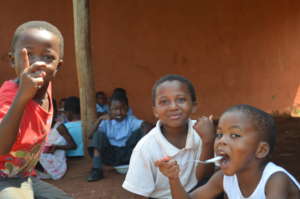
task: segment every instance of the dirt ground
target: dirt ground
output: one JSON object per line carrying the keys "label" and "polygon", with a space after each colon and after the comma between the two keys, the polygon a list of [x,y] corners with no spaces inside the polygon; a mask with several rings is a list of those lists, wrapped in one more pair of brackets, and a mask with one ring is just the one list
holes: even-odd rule
{"label": "dirt ground", "polygon": [[[87,158],[83,158],[79,159],[73,159],[69,160],[69,170],[62,180],[54,181],[47,181],[53,184],[70,194],[76,199],[126,199],[131,197],[121,186],[125,176],[117,173],[113,169],[107,168],[105,170],[105,178],[101,181],[87,183],[86,178],[91,167],[91,159]],[[277,143],[274,153],[273,161],[285,168],[295,176],[298,181],[300,180],[300,156],[296,154],[300,154],[300,119],[285,117],[276,117],[278,130]]]}

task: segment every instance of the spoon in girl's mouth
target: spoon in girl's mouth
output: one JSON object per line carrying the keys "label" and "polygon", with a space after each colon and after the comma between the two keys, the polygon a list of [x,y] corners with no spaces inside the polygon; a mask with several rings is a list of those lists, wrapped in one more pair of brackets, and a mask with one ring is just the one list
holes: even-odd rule
{"label": "spoon in girl's mouth", "polygon": [[216,156],[216,157],[206,160],[203,161],[199,160],[191,160],[187,162],[194,162],[204,164],[212,163],[216,163],[217,162],[223,158],[223,156]]}

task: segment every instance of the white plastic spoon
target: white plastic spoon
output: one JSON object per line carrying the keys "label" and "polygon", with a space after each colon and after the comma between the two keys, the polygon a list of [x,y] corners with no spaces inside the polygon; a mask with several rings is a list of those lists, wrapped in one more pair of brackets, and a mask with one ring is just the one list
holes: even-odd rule
{"label": "white plastic spoon", "polygon": [[222,159],[224,157],[220,156],[216,156],[216,157],[206,160],[203,161],[199,160],[192,160],[187,162],[195,162],[203,164],[214,163]]}

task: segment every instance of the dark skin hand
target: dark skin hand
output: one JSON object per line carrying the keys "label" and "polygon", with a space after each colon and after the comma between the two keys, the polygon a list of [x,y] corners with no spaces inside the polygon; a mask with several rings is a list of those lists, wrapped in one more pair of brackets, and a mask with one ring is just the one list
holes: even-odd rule
{"label": "dark skin hand", "polygon": [[91,129],[89,133],[89,134],[88,138],[91,139],[92,139],[93,136],[97,129],[99,125],[102,120],[108,120],[110,119],[110,115],[109,114],[106,114],[102,115],[99,117],[98,118],[94,123],[94,124]]}
{"label": "dark skin hand", "polygon": [[[194,125],[193,127],[200,137],[201,137],[202,141],[202,151],[199,159],[202,160],[206,160],[213,157],[213,148],[215,136],[215,127],[213,121],[212,115],[208,116],[210,117],[203,116],[197,119],[197,121]],[[198,164],[197,167],[196,175],[198,180],[204,179],[202,178],[204,177],[208,177],[212,175],[214,171],[214,169],[213,165]]]}
{"label": "dark skin hand", "polygon": [[67,129],[62,123],[57,129],[61,136],[63,136],[67,143],[66,145],[52,145],[48,147],[46,151],[43,152],[45,153],[53,153],[57,150],[70,150],[78,148],[75,142]]}

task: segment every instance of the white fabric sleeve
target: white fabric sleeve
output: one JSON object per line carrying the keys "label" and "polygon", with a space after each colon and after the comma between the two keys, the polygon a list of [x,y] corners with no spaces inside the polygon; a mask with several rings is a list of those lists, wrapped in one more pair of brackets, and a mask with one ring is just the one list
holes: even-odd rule
{"label": "white fabric sleeve", "polygon": [[143,195],[141,196],[149,197],[154,190],[155,188],[155,180],[154,178],[155,174],[155,170],[154,165],[151,160],[149,154],[148,156],[145,149],[145,151],[141,150],[145,147],[141,147],[141,145],[137,145],[132,154],[128,171],[124,182],[123,183],[122,187],[128,191],[138,195]]}

